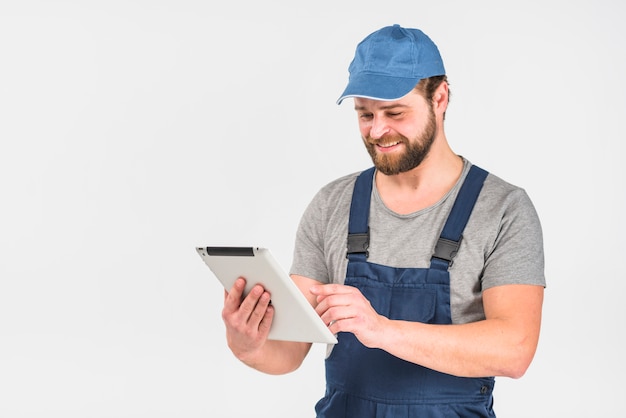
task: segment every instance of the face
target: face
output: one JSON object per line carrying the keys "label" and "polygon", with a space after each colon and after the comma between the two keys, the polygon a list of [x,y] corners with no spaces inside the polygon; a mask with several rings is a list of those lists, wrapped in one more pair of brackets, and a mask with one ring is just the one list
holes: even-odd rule
{"label": "face", "polygon": [[377,169],[387,175],[394,175],[409,171],[420,165],[428,154],[435,139],[437,129],[435,115],[432,107],[420,94],[412,93],[397,101],[390,102],[359,98],[355,98],[355,107],[359,116],[359,126],[364,143]]}

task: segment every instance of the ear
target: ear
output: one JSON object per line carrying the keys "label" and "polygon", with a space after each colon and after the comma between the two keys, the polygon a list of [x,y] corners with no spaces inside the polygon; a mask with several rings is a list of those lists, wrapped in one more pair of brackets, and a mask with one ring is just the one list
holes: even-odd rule
{"label": "ear", "polygon": [[449,94],[448,83],[444,81],[440,84],[436,90],[433,95],[433,109],[436,114],[444,114],[447,109],[448,104],[449,100]]}

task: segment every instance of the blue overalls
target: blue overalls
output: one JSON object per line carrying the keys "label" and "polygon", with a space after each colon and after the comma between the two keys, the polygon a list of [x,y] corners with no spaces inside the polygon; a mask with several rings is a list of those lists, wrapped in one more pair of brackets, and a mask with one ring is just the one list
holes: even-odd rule
{"label": "blue overalls", "polygon": [[[382,350],[366,348],[352,333],[339,333],[338,340],[326,362],[326,394],[315,406],[317,418],[464,417],[496,417],[492,409],[494,378],[462,378],[438,372],[398,358]],[[378,313],[391,319],[406,320],[434,324],[451,324],[449,266],[460,244],[461,236],[488,172],[473,165],[461,188],[438,241],[429,268],[396,268],[367,262],[369,239],[368,222],[374,167],[361,173],[355,184],[350,213],[348,243],[348,264],[345,284],[357,287],[370,302]]]}

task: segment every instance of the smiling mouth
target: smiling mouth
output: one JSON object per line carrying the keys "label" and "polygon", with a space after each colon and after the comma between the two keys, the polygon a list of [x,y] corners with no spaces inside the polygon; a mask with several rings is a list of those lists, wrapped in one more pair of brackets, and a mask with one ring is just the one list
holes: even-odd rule
{"label": "smiling mouth", "polygon": [[383,148],[390,148],[394,146],[399,144],[400,142],[401,141],[397,141],[395,142],[383,144],[376,144],[378,147]]}

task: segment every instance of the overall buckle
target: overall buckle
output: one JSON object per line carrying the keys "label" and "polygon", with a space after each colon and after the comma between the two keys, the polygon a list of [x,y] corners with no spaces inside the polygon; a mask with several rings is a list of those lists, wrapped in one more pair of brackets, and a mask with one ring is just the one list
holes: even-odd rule
{"label": "overall buckle", "polygon": [[347,245],[347,256],[350,254],[364,253],[366,257],[368,257],[369,239],[369,232],[364,233],[348,234]]}

